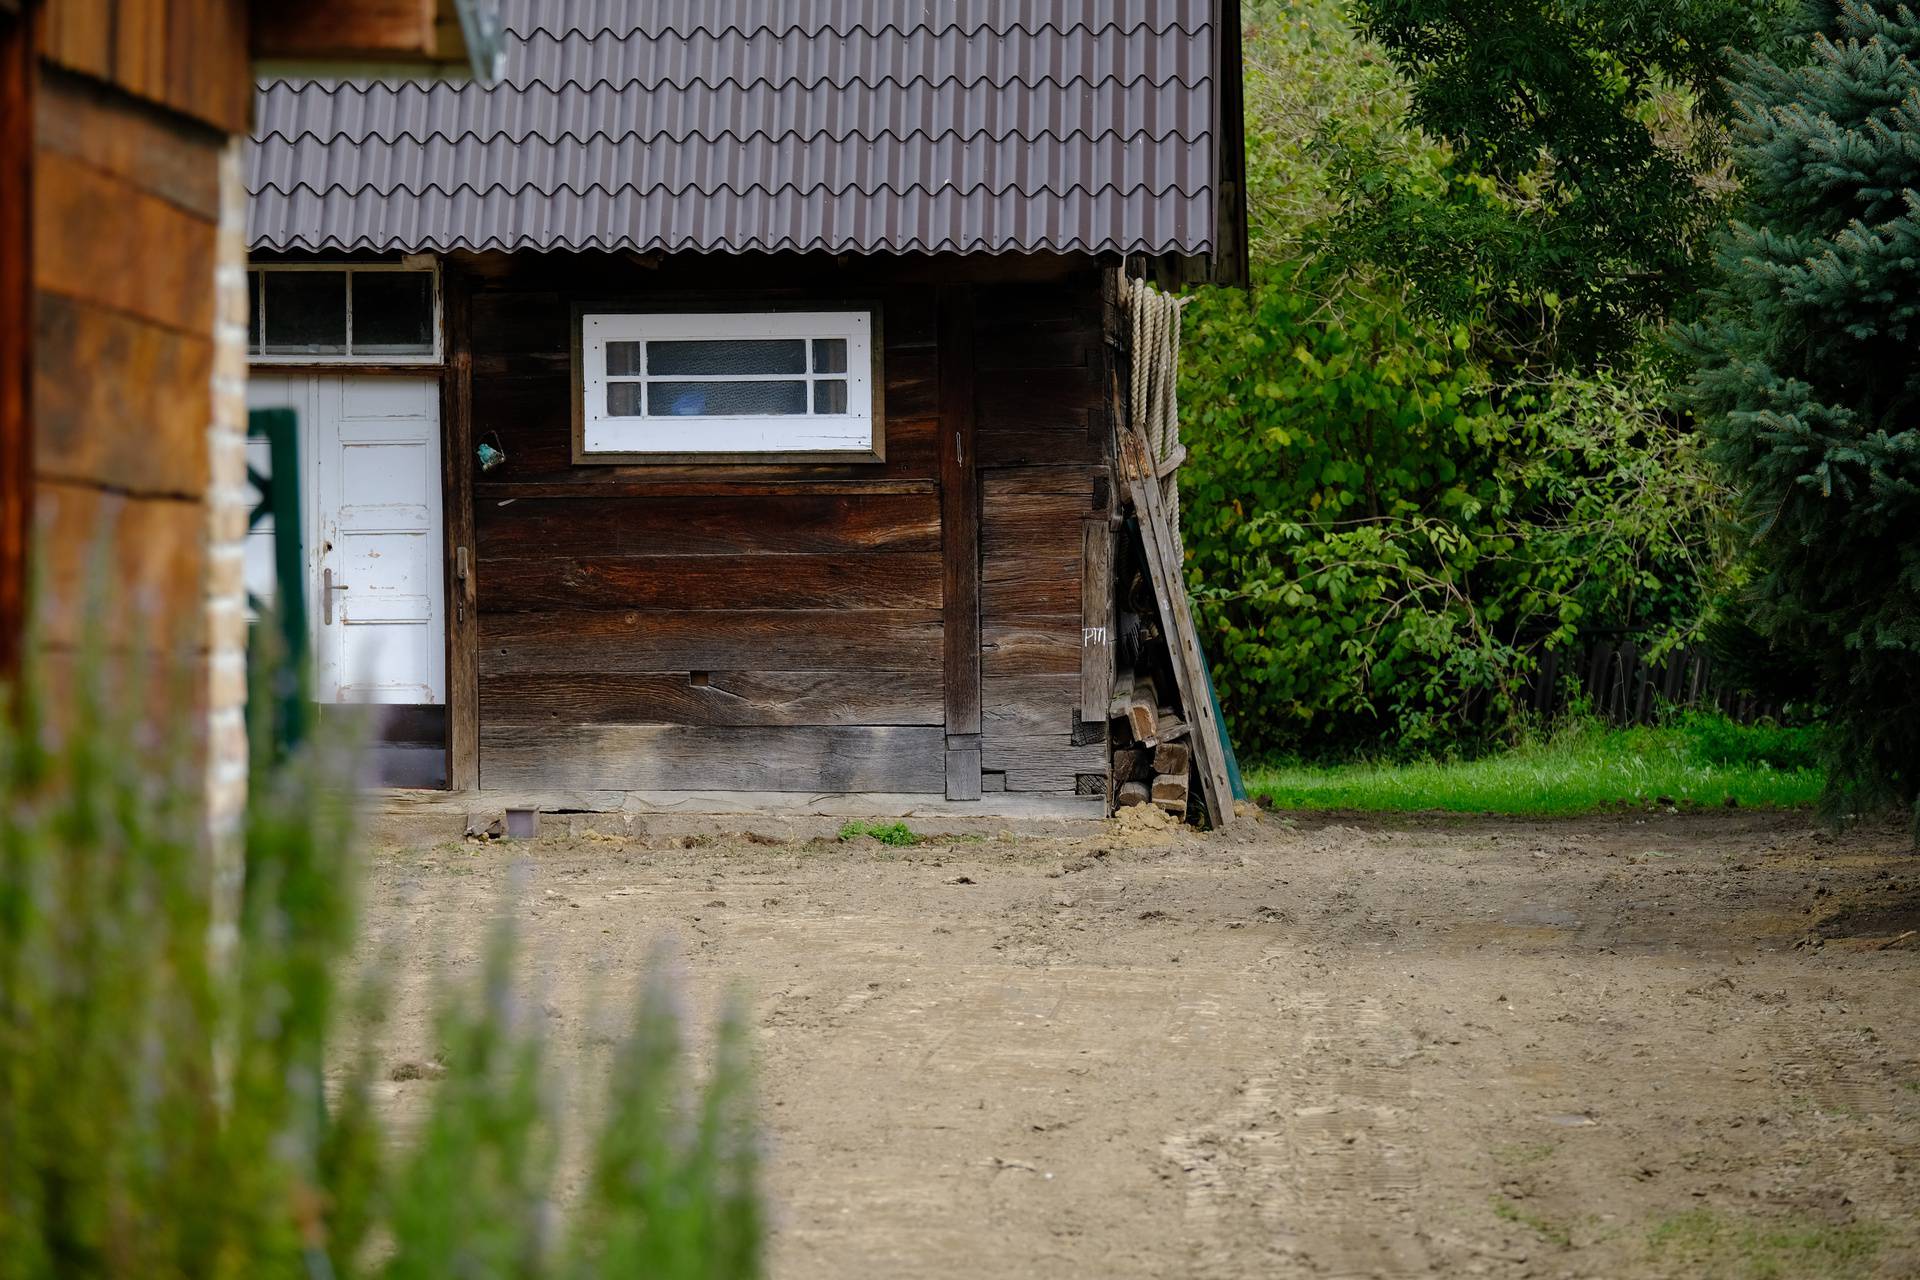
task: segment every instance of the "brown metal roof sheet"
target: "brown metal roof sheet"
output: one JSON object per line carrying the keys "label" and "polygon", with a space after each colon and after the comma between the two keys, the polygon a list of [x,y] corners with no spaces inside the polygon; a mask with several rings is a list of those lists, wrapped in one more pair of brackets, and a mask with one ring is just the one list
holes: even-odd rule
{"label": "brown metal roof sheet", "polygon": [[1214,253],[1220,182],[1216,0],[505,0],[506,72],[498,84],[271,80],[261,86],[249,159],[250,243],[262,250],[536,249],[1121,252],[1198,257]]}

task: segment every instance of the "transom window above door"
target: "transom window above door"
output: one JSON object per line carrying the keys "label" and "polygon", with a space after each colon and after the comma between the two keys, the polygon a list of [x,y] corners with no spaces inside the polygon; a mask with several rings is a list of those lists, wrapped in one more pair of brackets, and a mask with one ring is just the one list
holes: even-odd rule
{"label": "transom window above door", "polygon": [[437,270],[400,264],[304,264],[264,265],[249,269],[249,354],[256,363],[431,364],[441,360]]}
{"label": "transom window above door", "polygon": [[664,313],[588,312],[580,317],[575,455],[578,461],[730,460],[745,454],[757,460],[881,459],[884,443],[875,404],[874,317],[867,311]]}

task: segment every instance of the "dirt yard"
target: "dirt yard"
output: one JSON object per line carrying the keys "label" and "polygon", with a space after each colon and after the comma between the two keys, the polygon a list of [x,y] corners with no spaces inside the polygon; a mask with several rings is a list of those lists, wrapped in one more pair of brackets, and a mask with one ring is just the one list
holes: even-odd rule
{"label": "dirt yard", "polygon": [[[435,1053],[427,1007],[436,971],[473,969],[490,919],[509,911],[522,926],[531,994],[549,1019],[573,1114],[587,1115],[609,1052],[599,1010],[620,1003],[658,938],[677,938],[694,1022],[703,1027],[729,983],[743,985],[756,1015],[778,1280],[861,1277],[1920,1277],[1920,936],[1920,862],[1891,829],[1832,838],[1795,817],[1722,814],[1543,822],[1447,819],[1261,821],[1220,837],[1117,828],[1076,838],[937,837],[919,846],[553,832],[530,844],[379,849],[370,886],[372,937],[404,944],[410,970],[389,1048],[396,1078]],[[435,1083],[395,1079],[388,1102],[403,1128]]]}

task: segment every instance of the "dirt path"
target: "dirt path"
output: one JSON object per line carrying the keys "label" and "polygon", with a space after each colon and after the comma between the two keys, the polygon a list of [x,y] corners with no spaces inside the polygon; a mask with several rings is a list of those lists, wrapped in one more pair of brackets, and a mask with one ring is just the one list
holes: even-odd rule
{"label": "dirt path", "polygon": [[[1540,823],[1450,819],[1288,824],[1272,819],[1226,837],[1114,832],[1091,839],[940,841],[901,851],[876,845],[552,836],[530,845],[382,850],[374,859],[372,932],[405,940],[413,964],[390,1048],[396,1065],[434,1052],[425,1007],[436,967],[474,966],[488,919],[504,908],[523,921],[530,973],[578,1099],[594,1094],[607,1052],[593,1009],[620,1002],[657,938],[677,936],[695,1020],[709,1017],[727,983],[745,983],[757,1019],[778,1277],[1920,1276],[1920,937],[1883,945],[1920,922],[1920,863],[1891,830],[1829,838],[1797,818],[1711,815]],[[417,1110],[432,1080],[388,1085],[397,1116]]]}

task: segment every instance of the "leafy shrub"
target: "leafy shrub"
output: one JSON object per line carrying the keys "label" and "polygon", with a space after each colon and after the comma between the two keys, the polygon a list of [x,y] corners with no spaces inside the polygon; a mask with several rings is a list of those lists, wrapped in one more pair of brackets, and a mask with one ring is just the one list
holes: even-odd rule
{"label": "leafy shrub", "polygon": [[[622,1053],[585,1190],[561,1230],[551,1219],[556,1134],[537,1024],[514,1007],[510,936],[494,939],[480,998],[449,999],[441,1017],[446,1066],[418,1141],[394,1156],[371,1103],[377,1058],[364,1044],[334,1088],[327,1087],[329,1036],[344,1014],[340,971],[354,936],[355,857],[335,753],[312,747],[257,781],[245,838],[245,887],[236,913],[216,911],[216,875],[196,833],[196,774],[169,761],[193,760],[108,721],[102,707],[146,704],[89,682],[54,748],[30,706],[18,731],[0,728],[0,1279],[254,1280],[263,1277],[751,1277],[759,1274],[760,1222],[746,1078],[746,1032],[737,1008],[724,1020],[709,1081],[689,1098],[667,988],[655,972]],[[362,992],[363,1013],[379,1008],[378,989]]]}
{"label": "leafy shrub", "polygon": [[1236,740],[1251,754],[1379,748],[1421,750],[1511,735],[1537,655],[1595,625],[1637,628],[1660,650],[1692,637],[1713,555],[1712,513],[1719,499],[1694,436],[1659,408],[1665,390],[1651,372],[1498,387],[1464,354],[1465,335],[1441,332],[1318,260],[1291,266],[1263,265],[1251,296],[1208,291],[1189,308],[1183,389],[1190,460],[1182,473],[1189,576]]}
{"label": "leafy shrub", "polygon": [[1488,365],[1473,327],[1437,321],[1333,244],[1354,177],[1334,161],[1364,154],[1416,183],[1449,181],[1450,153],[1405,124],[1406,95],[1380,54],[1349,30],[1332,0],[1257,4],[1248,34],[1249,196],[1255,248],[1252,292],[1199,289],[1187,310],[1181,392],[1189,461],[1181,473],[1189,584],[1236,742],[1248,755],[1431,752],[1512,738],[1523,722],[1521,694],[1544,648],[1570,645],[1586,627],[1630,628],[1655,654],[1695,635],[1718,552],[1714,516],[1721,499],[1691,430],[1668,410],[1669,388],[1653,366],[1538,376]]}

